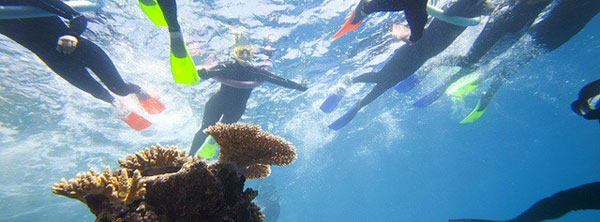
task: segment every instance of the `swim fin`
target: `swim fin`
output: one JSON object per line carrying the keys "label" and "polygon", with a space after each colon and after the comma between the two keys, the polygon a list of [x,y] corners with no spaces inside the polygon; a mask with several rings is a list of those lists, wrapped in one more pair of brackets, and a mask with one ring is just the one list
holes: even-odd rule
{"label": "swim fin", "polygon": [[139,4],[141,8],[144,13],[151,21],[154,25],[166,27],[168,25],[167,24],[161,9],[156,0],[138,0]]}
{"label": "swim fin", "polygon": [[194,63],[186,48],[184,40],[181,32],[170,32],[171,43],[171,47],[170,60],[171,70],[175,83],[180,84],[191,85],[195,85],[199,83],[199,79],[197,71]]}
{"label": "swim fin", "polygon": [[413,106],[420,108],[425,108],[434,102],[439,98],[440,98],[443,93],[444,89],[443,85],[439,85],[441,86],[438,86],[431,92],[414,103]]}
{"label": "swim fin", "polygon": [[326,113],[330,113],[336,108],[338,104],[341,100],[343,96],[336,93],[332,93],[334,94],[329,95],[320,107],[321,110]]}
{"label": "swim fin", "polygon": [[206,159],[213,159],[216,152],[216,148],[218,144],[216,142],[212,137],[212,136],[209,135],[205,140],[202,146],[201,145],[199,156]]}
{"label": "swim fin", "polygon": [[343,127],[349,123],[354,117],[358,111],[359,110],[357,106],[355,105],[354,107],[345,114],[328,126],[330,129],[337,130],[341,129]]}
{"label": "swim fin", "polygon": [[132,128],[137,131],[140,131],[145,129],[152,125],[152,123],[144,118],[135,112],[131,111],[129,114],[122,116],[121,117],[122,120],[128,125]]}
{"label": "swim fin", "polygon": [[416,86],[422,79],[420,78],[415,74],[413,74],[396,85],[394,88],[397,92],[402,93],[406,93]]}
{"label": "swim fin", "polygon": [[355,30],[360,26],[362,22],[362,18],[359,18],[360,14],[359,10],[360,10],[361,5],[359,2],[359,4],[345,23],[331,38],[332,39],[336,39],[342,36],[351,31]]}
{"label": "swim fin", "polygon": [[150,114],[156,114],[160,113],[166,109],[165,105],[156,98],[144,92],[146,96],[146,98],[142,99],[138,96],[138,100],[146,112]]}
{"label": "swim fin", "polygon": [[484,107],[482,107],[481,102],[481,100],[479,100],[478,103],[471,113],[460,122],[462,124],[467,123],[471,123],[476,121],[486,112],[487,106],[487,105]]}
{"label": "swim fin", "polygon": [[472,73],[462,77],[453,83],[447,88],[446,93],[446,94],[451,95],[457,97],[463,97],[467,95],[473,91],[477,88],[478,88],[481,83],[481,81],[482,73],[478,72],[474,72]]}

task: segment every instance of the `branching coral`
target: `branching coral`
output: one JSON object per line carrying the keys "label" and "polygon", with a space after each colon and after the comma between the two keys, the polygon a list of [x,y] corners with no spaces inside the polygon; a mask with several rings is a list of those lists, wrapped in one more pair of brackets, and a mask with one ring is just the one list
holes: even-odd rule
{"label": "branching coral", "polygon": [[130,174],[135,170],[140,170],[143,176],[148,176],[170,172],[177,172],[188,160],[184,150],[178,151],[176,146],[169,146],[163,147],[159,145],[156,145],[138,152],[133,155],[129,155],[124,159],[120,159],[119,163],[121,167],[127,169]]}
{"label": "branching coral", "polygon": [[100,203],[107,200],[109,204],[123,206],[131,204],[134,201],[144,197],[146,190],[143,183],[140,181],[142,177],[139,171],[135,170],[130,177],[125,170],[119,170],[112,172],[108,166],[101,175],[93,170],[90,170],[86,173],[80,173],[73,179],[67,181],[63,178],[60,183],[54,184],[52,188],[53,193],[77,199],[89,205],[102,205],[106,203]]}
{"label": "branching coral", "polygon": [[249,124],[239,124],[241,123],[227,124],[218,123],[206,129],[204,133],[211,135],[219,145],[221,147],[219,161],[222,162],[232,162],[248,179],[259,178],[266,178],[270,173],[270,165],[284,166],[293,163],[296,159],[295,147],[284,139],[261,130],[260,126]]}

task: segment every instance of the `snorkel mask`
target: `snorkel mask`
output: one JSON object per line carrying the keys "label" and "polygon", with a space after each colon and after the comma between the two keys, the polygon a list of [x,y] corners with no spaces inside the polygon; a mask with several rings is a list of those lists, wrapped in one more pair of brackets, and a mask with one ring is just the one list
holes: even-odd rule
{"label": "snorkel mask", "polygon": [[573,111],[587,119],[594,119],[599,118],[598,115],[600,115],[600,94],[585,100],[578,100],[572,103],[572,109]]}
{"label": "snorkel mask", "polygon": [[241,65],[248,66],[252,60],[254,55],[253,50],[251,46],[237,46],[232,49],[232,54],[233,58],[241,64]]}
{"label": "snorkel mask", "polygon": [[234,39],[234,43],[231,47],[231,51],[232,57],[242,65],[244,66],[248,66],[252,60],[254,55],[252,45],[251,47],[250,42],[247,36],[243,35],[241,31],[233,31]]}

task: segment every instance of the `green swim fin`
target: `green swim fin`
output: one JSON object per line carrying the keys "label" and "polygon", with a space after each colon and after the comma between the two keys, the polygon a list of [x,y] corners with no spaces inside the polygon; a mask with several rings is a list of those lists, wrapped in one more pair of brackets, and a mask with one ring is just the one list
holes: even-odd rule
{"label": "green swim fin", "polygon": [[170,60],[171,70],[175,83],[180,84],[190,85],[194,85],[199,83],[199,79],[197,71],[194,62],[187,49],[184,42],[183,37],[180,32],[171,32],[170,35],[171,41],[171,45]]}
{"label": "green swim fin", "polygon": [[459,97],[463,97],[467,95],[477,88],[481,83],[482,72],[474,72],[472,73],[462,77],[450,85],[446,91],[446,94]]}
{"label": "green swim fin", "polygon": [[462,124],[467,123],[471,123],[476,121],[485,113],[487,108],[485,107],[482,108],[481,105],[481,100],[480,100],[472,112],[460,122]]}
{"label": "green swim fin", "polygon": [[208,136],[205,140],[202,146],[201,145],[199,156],[206,159],[213,159],[216,152],[216,148],[218,144],[216,142],[212,137],[213,136]]}
{"label": "green swim fin", "polygon": [[154,25],[166,27],[168,25],[167,24],[162,11],[156,0],[138,0],[139,4],[142,10],[150,20],[151,20]]}

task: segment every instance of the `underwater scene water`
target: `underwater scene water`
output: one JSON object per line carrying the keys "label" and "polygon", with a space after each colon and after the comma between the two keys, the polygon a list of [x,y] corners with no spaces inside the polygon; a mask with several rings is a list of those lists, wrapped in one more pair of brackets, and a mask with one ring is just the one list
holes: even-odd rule
{"label": "underwater scene water", "polygon": [[[278,75],[297,81],[307,80],[309,89],[304,93],[266,83],[254,90],[241,121],[259,125],[265,130],[292,142],[297,148],[298,160],[290,166],[272,168],[272,174],[265,180],[249,180],[246,185],[259,190],[258,205],[276,201],[281,208],[278,217],[266,213],[267,221],[275,217],[279,221],[444,221],[455,218],[476,218],[506,220],[516,216],[536,202],[559,191],[600,180],[600,126],[597,121],[587,121],[574,113],[570,107],[583,85],[600,78],[600,17],[595,18],[579,33],[558,49],[536,58],[515,73],[499,90],[483,116],[476,123],[458,124],[475,107],[484,87],[480,87],[461,101],[445,96],[426,108],[414,108],[413,103],[441,83],[453,67],[438,65],[443,56],[465,54],[486,23],[470,27],[447,49],[427,62],[417,73],[430,72],[420,84],[405,94],[391,89],[360,111],[348,125],[336,132],[327,127],[371,90],[373,83],[350,85],[338,108],[328,115],[319,110],[329,90],[346,77],[379,70],[404,42],[393,37],[391,30],[394,24],[406,23],[402,13],[381,13],[370,15],[358,29],[336,40],[330,39],[358,3],[354,0],[198,0],[178,1],[179,20],[189,49],[198,64],[230,59],[230,47],[233,42],[232,29],[241,30],[249,36],[256,51],[257,63],[272,63],[270,70]],[[174,85],[169,66],[169,34],[165,28],[153,26],[133,0],[107,0],[100,10],[84,13],[89,21],[83,36],[96,43],[106,51],[125,80],[137,83],[157,94],[167,107],[166,112],[146,117],[154,123],[149,129],[137,133],[123,122],[111,106],[77,89],[55,74],[31,52],[4,36],[0,39],[0,221],[92,221],[96,218],[83,203],[50,193],[53,184],[90,168],[118,167],[117,159],[157,143],[188,149],[201,123],[205,103],[219,88],[219,82],[206,79],[196,86]],[[572,212],[555,221],[589,222],[600,221],[600,211],[589,210]],[[260,50],[267,46],[275,48],[269,62]],[[133,101],[135,96],[128,96],[124,101]],[[448,2],[436,1],[440,7]]]}

